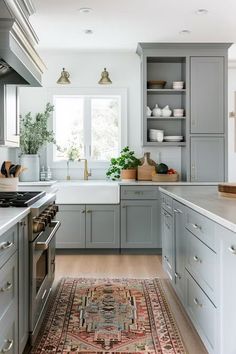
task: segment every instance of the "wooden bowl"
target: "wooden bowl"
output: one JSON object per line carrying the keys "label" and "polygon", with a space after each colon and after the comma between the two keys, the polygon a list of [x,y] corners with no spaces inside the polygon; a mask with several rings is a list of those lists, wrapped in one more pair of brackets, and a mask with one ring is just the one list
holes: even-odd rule
{"label": "wooden bowl", "polygon": [[153,81],[148,81],[147,84],[147,88],[150,89],[163,89],[165,87],[166,83],[166,81],[160,80],[151,80]]}

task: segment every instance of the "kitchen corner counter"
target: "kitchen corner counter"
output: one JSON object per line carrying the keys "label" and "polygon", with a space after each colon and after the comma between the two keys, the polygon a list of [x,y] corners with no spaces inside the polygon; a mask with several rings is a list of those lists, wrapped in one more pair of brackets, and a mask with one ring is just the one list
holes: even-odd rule
{"label": "kitchen corner counter", "polygon": [[163,186],[213,186],[218,185],[218,182],[188,182],[184,181],[170,182],[163,182],[145,181],[135,181],[131,182],[119,181],[117,183],[121,186]]}
{"label": "kitchen corner counter", "polygon": [[26,207],[28,208],[1,208],[0,211],[0,236],[3,234],[13,226],[16,224],[26,216],[30,213],[30,207]]}
{"label": "kitchen corner counter", "polygon": [[208,186],[201,185],[201,186],[180,186],[165,186],[159,188],[161,192],[166,194],[183,204],[189,207],[212,220],[234,232],[236,232],[236,199],[232,198],[223,197],[218,194],[218,190],[217,186],[208,185]]}

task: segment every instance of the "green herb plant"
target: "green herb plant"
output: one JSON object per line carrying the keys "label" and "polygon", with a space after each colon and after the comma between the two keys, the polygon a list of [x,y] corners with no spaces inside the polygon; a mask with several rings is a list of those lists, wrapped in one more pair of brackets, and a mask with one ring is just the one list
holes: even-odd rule
{"label": "green herb plant", "polygon": [[116,180],[120,178],[121,170],[132,169],[136,168],[141,164],[140,160],[135,157],[134,155],[134,151],[131,151],[127,145],[121,152],[119,157],[117,158],[112,158],[110,162],[110,166],[106,173],[107,178],[111,179],[112,180]]}
{"label": "green herb plant", "polygon": [[48,143],[56,143],[53,131],[48,130],[48,120],[50,116],[54,109],[54,106],[47,102],[45,110],[43,113],[37,113],[34,118],[30,112],[25,115],[25,117],[21,117],[20,122],[20,146],[22,154],[37,154],[42,147]]}

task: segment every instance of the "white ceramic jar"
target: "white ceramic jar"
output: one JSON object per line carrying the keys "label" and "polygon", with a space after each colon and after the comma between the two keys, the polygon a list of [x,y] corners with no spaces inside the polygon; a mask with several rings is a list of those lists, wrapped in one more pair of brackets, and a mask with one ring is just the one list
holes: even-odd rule
{"label": "white ceramic jar", "polygon": [[161,114],[163,117],[170,117],[172,113],[172,112],[169,107],[169,105],[167,105],[162,109]]}
{"label": "white ceramic jar", "polygon": [[157,103],[152,111],[152,116],[157,117],[161,117],[161,112],[162,112],[161,108],[158,107],[158,105]]}

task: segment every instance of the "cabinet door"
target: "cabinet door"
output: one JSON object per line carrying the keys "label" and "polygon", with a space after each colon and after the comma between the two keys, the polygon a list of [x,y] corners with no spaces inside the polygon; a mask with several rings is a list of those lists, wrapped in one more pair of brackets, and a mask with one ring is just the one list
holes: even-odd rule
{"label": "cabinet door", "polygon": [[172,282],[174,279],[174,240],[173,223],[173,219],[172,215],[167,212],[162,208],[161,213],[162,222],[161,220],[162,229],[162,255],[163,267]]}
{"label": "cabinet door", "polygon": [[161,234],[159,230],[160,224],[160,212],[159,201],[155,200],[127,200],[121,202],[121,248],[161,248]]}
{"label": "cabinet door", "polygon": [[86,205],[86,248],[120,248],[120,216],[119,205]]}
{"label": "cabinet door", "polygon": [[5,101],[6,107],[5,113],[6,115],[5,119],[6,127],[6,141],[15,146],[19,146],[19,111],[18,94],[18,90],[16,86],[14,85],[6,85],[5,88],[6,92],[5,97],[6,103]]}
{"label": "cabinet door", "polygon": [[19,223],[19,258],[18,262],[19,268],[19,331],[18,329],[19,337],[19,353],[22,353],[26,345],[28,339],[29,327],[29,314],[28,310],[29,306],[29,251],[28,232],[28,228],[27,217]]}
{"label": "cabinet door", "polygon": [[191,137],[191,181],[196,182],[216,182],[225,180],[224,152],[224,138],[220,137]]}
{"label": "cabinet door", "polygon": [[59,211],[57,214],[57,219],[61,222],[61,226],[58,231],[56,235],[56,248],[85,248],[85,205],[59,205]]}
{"label": "cabinet door", "polygon": [[186,255],[185,248],[186,240],[185,235],[186,216],[185,207],[181,203],[174,201],[173,205],[174,211],[174,248],[175,252],[174,256],[175,262],[175,270],[174,274],[175,278],[175,288],[178,295],[183,303],[185,302],[185,253]]}
{"label": "cabinet door", "polygon": [[225,119],[224,108],[224,57],[192,57],[191,60],[191,100],[191,133],[224,133],[224,123]]}

